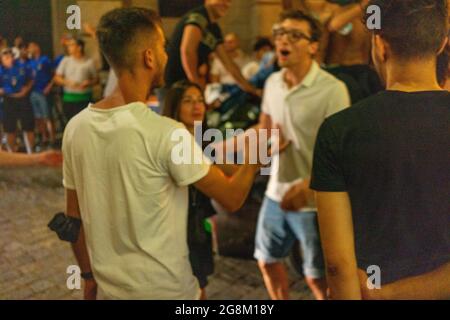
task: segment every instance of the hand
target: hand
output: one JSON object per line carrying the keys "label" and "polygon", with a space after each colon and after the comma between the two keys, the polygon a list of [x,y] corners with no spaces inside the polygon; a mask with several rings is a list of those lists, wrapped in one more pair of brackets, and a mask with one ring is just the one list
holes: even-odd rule
{"label": "hand", "polygon": [[303,182],[292,186],[284,196],[280,205],[281,208],[285,211],[298,211],[306,206],[308,202],[308,198],[307,193],[308,189]]}
{"label": "hand", "polygon": [[84,283],[84,299],[87,300],[97,300],[97,294],[98,288],[95,279],[91,279],[89,280],[85,280]]}
{"label": "hand", "polygon": [[38,164],[46,166],[56,167],[61,166],[62,162],[62,156],[61,152],[55,151],[46,151],[48,152],[44,152],[37,155],[38,159]]}
{"label": "hand", "polygon": [[83,81],[80,85],[79,83],[79,88],[84,90],[85,89],[91,86],[91,82],[90,80],[87,80]]}
{"label": "hand", "polygon": [[275,124],[272,128],[273,129],[278,130],[278,134],[275,134],[275,143],[271,149],[272,152],[280,153],[282,152],[290,145],[291,141],[286,139],[284,135],[280,125],[279,124]]}
{"label": "hand", "polygon": [[15,98],[22,98],[26,96],[28,92],[26,92],[28,91],[23,89],[21,90],[17,93],[11,95],[10,97]]}
{"label": "hand", "polygon": [[2,96],[6,93],[5,92],[3,88],[0,88],[0,96]]}
{"label": "hand", "polygon": [[50,94],[52,87],[52,85],[49,85],[44,89],[43,93],[46,97],[47,96]]}

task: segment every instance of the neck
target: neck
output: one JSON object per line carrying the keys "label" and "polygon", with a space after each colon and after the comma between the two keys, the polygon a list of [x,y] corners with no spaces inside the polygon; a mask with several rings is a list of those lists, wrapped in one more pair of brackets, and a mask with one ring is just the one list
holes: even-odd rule
{"label": "neck", "polygon": [[186,128],[191,134],[192,135],[194,136],[195,134],[195,127],[193,126],[186,126]]}
{"label": "neck", "polygon": [[205,6],[206,9],[210,20],[213,24],[214,23],[218,21],[218,18],[214,15],[213,11],[209,6]]}
{"label": "neck", "polygon": [[152,83],[152,79],[140,76],[138,71],[132,73],[124,70],[121,74],[118,80],[119,85],[125,104],[136,102],[146,103],[150,90],[148,84]]}
{"label": "neck", "polygon": [[73,57],[76,59],[82,59],[83,58],[83,54],[81,53],[77,53],[73,54]]}
{"label": "neck", "polygon": [[414,61],[409,61],[405,63],[392,62],[386,66],[386,80],[387,90],[392,90],[409,92],[442,90],[437,81],[436,68],[436,60],[416,60]]}
{"label": "neck", "polygon": [[291,68],[288,68],[285,74],[285,80],[289,87],[294,87],[300,84],[304,79],[310,70],[312,66],[313,60],[306,61],[308,62],[298,64],[296,65]]}

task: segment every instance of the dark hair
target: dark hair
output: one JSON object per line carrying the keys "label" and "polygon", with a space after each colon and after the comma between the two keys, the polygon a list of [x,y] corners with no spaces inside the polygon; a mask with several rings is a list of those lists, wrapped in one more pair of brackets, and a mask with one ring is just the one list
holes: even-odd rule
{"label": "dark hair", "polygon": [[258,51],[263,48],[266,47],[270,47],[272,50],[274,47],[274,46],[270,39],[266,37],[260,37],[255,43],[253,49],[254,52]]}
{"label": "dark hair", "polygon": [[[447,21],[448,17],[447,6],[447,0],[371,0],[368,6],[375,5],[380,8],[381,20],[381,29],[372,31],[376,34],[379,35],[388,42],[394,54],[404,59],[419,58],[427,57],[431,55],[437,56],[439,50],[447,33]],[[367,13],[364,20],[367,21],[372,14]]]}
{"label": "dark hair", "polygon": [[181,102],[184,95],[186,91],[190,88],[195,87],[203,94],[203,92],[201,88],[198,84],[191,82],[187,80],[182,80],[173,84],[166,94],[164,101],[164,105],[162,115],[173,119],[180,122],[180,112]]}
{"label": "dark hair", "polygon": [[450,45],[438,56],[437,63],[437,75],[438,81],[441,86],[445,85],[447,79],[450,75],[449,74],[450,52]]}
{"label": "dark hair", "polygon": [[134,8],[121,8],[110,11],[102,17],[96,32],[101,50],[110,64],[116,67],[131,69],[135,62],[135,56],[130,52],[130,48],[139,41],[138,37],[142,31],[147,31],[155,35],[159,26],[161,25],[161,19],[155,11],[148,9],[132,7]]}
{"label": "dark hair", "polygon": [[85,52],[85,41],[80,38],[75,38],[77,39],[74,39],[78,47],[79,46],[81,49],[82,54],[86,53]]}
{"label": "dark hair", "polygon": [[304,21],[308,23],[310,27],[311,35],[311,40],[314,42],[319,42],[322,35],[322,32],[320,23],[314,18],[300,10],[291,9],[293,10],[289,10],[283,11],[280,15],[280,22],[282,22],[288,19],[290,19],[300,21]]}

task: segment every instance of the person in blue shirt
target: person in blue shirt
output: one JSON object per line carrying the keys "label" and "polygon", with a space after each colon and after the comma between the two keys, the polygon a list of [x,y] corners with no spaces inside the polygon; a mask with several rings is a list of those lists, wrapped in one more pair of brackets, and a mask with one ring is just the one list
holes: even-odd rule
{"label": "person in blue shirt", "polygon": [[28,154],[32,152],[34,145],[34,116],[32,108],[29,102],[29,95],[33,85],[32,71],[27,63],[14,60],[11,49],[4,49],[0,54],[2,67],[0,73],[0,94],[4,99],[4,128],[7,135],[8,145],[12,151],[16,151],[16,139],[17,123],[20,119],[22,129],[25,131],[25,141]]}
{"label": "person in blue shirt", "polygon": [[30,96],[31,102],[33,108],[36,126],[38,131],[41,135],[42,139],[42,146],[48,146],[49,143],[54,144],[55,140],[55,133],[53,124],[51,120],[49,96],[53,86],[53,64],[49,57],[42,55],[40,46],[34,42],[30,42],[28,46],[28,51],[30,55],[29,65],[32,70],[34,79],[34,85]]}

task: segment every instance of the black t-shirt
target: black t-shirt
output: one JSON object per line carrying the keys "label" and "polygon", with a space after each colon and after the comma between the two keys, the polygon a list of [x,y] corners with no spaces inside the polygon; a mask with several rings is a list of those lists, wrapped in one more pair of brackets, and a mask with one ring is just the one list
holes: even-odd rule
{"label": "black t-shirt", "polygon": [[208,58],[211,53],[215,51],[216,47],[223,42],[223,38],[221,30],[218,24],[211,22],[205,6],[201,6],[187,13],[181,20],[176,27],[168,46],[168,55],[169,59],[166,69],[165,80],[168,87],[178,81],[187,79],[182,64],[180,50],[182,40],[185,27],[189,25],[197,25],[202,31],[203,36],[199,46],[197,55],[198,59],[198,66],[208,63]]}
{"label": "black t-shirt", "polygon": [[315,149],[311,188],[317,191],[330,192],[349,192],[352,209],[358,266],[364,270],[372,264],[381,267],[381,283],[388,283],[407,277],[428,272],[450,261],[450,92],[441,91],[408,93],[396,91],[384,91],[332,116],[325,121],[319,132]]}

